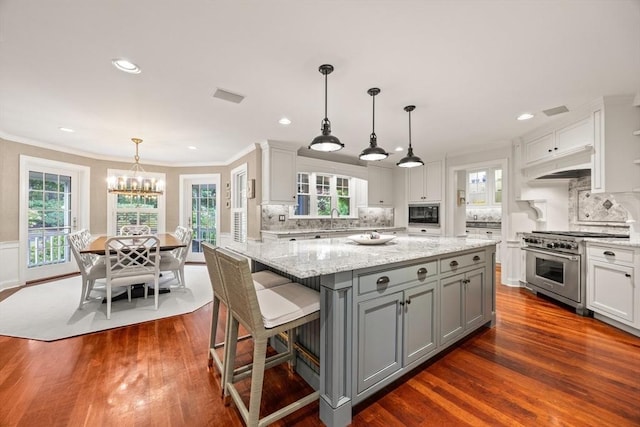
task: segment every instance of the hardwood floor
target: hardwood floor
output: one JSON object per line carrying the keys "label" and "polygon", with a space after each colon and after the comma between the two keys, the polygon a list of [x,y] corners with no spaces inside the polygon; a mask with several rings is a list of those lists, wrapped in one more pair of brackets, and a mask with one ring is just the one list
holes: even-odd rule
{"label": "hardwood floor", "polygon": [[[579,317],[569,310],[521,289],[499,286],[497,296],[497,326],[491,329],[484,328],[447,353],[430,362],[354,409],[353,426],[471,425],[476,426],[535,426],[558,425],[603,426],[640,426],[640,339],[591,318]],[[235,408],[223,406],[219,393],[219,376],[207,370],[207,353],[211,307],[210,303],[195,313],[49,343],[0,336],[0,426],[132,425],[141,426],[241,426],[240,417]],[[266,373],[263,410],[282,406],[310,389],[301,379],[282,366]],[[277,425],[319,426],[318,405],[314,404],[291,415]],[[250,341],[239,346],[245,360],[250,353]],[[248,380],[244,392],[248,395]]]}

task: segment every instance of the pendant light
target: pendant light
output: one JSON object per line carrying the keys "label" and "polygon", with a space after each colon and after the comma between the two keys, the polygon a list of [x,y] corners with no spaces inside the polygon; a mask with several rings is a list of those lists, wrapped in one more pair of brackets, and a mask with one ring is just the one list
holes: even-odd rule
{"label": "pendant light", "polygon": [[322,126],[321,128],[322,134],[313,139],[308,148],[319,151],[328,152],[337,151],[343,148],[344,146],[337,137],[331,135],[331,125],[329,120],[327,117],[327,75],[334,71],[334,67],[328,64],[324,64],[319,67],[319,72],[325,76],[325,116],[322,122]]}
{"label": "pendant light", "polygon": [[414,155],[411,143],[411,113],[415,108],[415,106],[411,105],[404,107],[404,110],[409,113],[409,145],[407,155],[398,162],[397,166],[406,168],[410,168],[424,165],[424,162],[418,157]]}
{"label": "pendant light", "polygon": [[367,91],[368,94],[372,96],[373,104],[373,117],[372,132],[370,136],[370,146],[363,150],[359,156],[360,160],[373,161],[378,161],[386,158],[390,155],[382,148],[377,146],[377,137],[375,133],[375,96],[380,93],[380,88],[372,88]]}

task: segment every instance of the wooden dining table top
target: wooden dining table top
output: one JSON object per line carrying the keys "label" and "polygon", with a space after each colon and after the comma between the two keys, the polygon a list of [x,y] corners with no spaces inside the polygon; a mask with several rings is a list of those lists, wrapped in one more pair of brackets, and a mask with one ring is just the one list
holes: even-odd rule
{"label": "wooden dining table top", "polygon": [[[155,235],[159,240],[160,251],[172,250],[177,248],[186,246],[183,242],[174,235],[170,233],[160,233]],[[99,237],[92,241],[84,248],[79,253],[90,253],[100,255],[105,255],[105,244],[107,239],[111,237],[117,237],[104,235]],[[124,235],[119,237],[125,237]]]}

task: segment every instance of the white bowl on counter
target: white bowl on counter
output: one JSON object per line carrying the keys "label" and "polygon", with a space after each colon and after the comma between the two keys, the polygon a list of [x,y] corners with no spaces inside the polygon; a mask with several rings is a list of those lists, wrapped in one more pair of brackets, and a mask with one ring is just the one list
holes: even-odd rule
{"label": "white bowl on counter", "polygon": [[384,244],[392,240],[397,236],[393,235],[381,235],[373,236],[370,234],[359,234],[347,236],[347,240],[348,239],[358,244],[367,245],[377,245]]}

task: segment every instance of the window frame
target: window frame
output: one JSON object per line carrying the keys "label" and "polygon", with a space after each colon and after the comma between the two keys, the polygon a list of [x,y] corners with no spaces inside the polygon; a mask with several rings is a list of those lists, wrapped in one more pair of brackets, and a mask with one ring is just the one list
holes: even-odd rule
{"label": "window frame", "polygon": [[[290,207],[290,218],[295,219],[327,219],[332,215],[318,215],[318,195],[316,190],[317,180],[317,176],[322,176],[329,177],[330,187],[329,196],[331,200],[331,209],[338,208],[338,198],[349,198],[349,215],[340,215],[340,218],[347,218],[354,219],[358,218],[356,202],[356,182],[354,177],[341,174],[335,174],[324,172],[296,171],[296,202],[301,194],[309,197],[309,215],[296,215],[297,203]],[[337,185],[338,178],[345,179],[348,181],[349,196],[338,196]],[[300,181],[299,174],[308,174],[309,193],[298,193],[298,184]]]}

